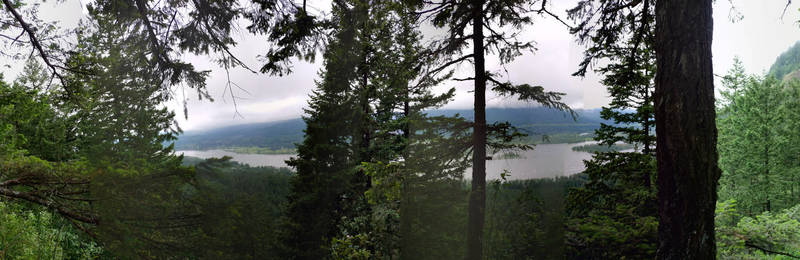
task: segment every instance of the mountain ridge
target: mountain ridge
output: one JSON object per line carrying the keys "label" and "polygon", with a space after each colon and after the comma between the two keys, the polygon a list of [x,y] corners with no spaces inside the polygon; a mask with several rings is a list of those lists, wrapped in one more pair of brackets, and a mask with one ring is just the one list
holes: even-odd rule
{"label": "mountain ridge", "polygon": [[[800,40],[791,46],[779,55],[770,67],[767,75],[771,75],[780,80],[787,80],[786,76],[793,74],[799,70],[800,70]],[[795,78],[794,76],[790,78]]]}
{"label": "mountain ridge", "polygon": [[[293,149],[295,143],[301,142],[304,134],[305,124],[301,117],[284,120],[256,123],[249,123],[202,130],[188,131],[178,137],[174,147],[178,150],[197,150],[220,149],[236,147],[258,147],[276,150],[287,149]],[[542,107],[534,107],[530,108],[486,108],[487,122],[509,122],[531,134],[578,133],[590,132],[599,127],[601,123],[614,123],[600,118],[600,109],[578,109],[574,111],[579,115],[574,122],[570,115],[564,112]],[[457,114],[467,119],[473,118],[471,109],[443,109],[439,110],[426,111],[429,116],[452,116]]]}

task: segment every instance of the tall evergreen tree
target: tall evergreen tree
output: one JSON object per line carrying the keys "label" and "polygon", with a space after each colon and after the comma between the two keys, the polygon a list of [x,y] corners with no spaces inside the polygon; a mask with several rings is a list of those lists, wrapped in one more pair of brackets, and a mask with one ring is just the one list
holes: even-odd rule
{"label": "tall evergreen tree", "polygon": [[[14,165],[15,169],[3,174],[0,190],[4,196],[36,204],[58,213],[66,221],[89,234],[116,256],[125,258],[158,257],[189,255],[187,248],[191,241],[187,236],[198,221],[197,210],[185,197],[192,175],[192,170],[180,167],[181,157],[174,155],[171,145],[163,145],[174,139],[179,130],[174,124],[174,115],[161,105],[165,97],[161,94],[159,81],[152,78],[151,68],[142,54],[146,49],[138,45],[131,45],[118,35],[125,31],[110,24],[99,22],[84,27],[78,52],[73,53],[67,63],[76,72],[64,76],[65,87],[74,92],[65,99],[64,90],[56,88],[49,94],[36,94],[36,90],[30,90],[38,105],[26,110],[30,112],[37,107],[47,109],[36,112],[43,121],[36,126],[40,129],[29,133],[29,127],[16,127],[29,143],[17,143],[15,149],[28,151],[4,153],[0,161],[5,167]],[[14,125],[23,126],[22,122],[35,122],[25,118],[5,117]],[[4,108],[20,100],[16,101],[0,100]],[[19,81],[27,85],[29,81]]]}
{"label": "tall evergreen tree", "polygon": [[780,157],[778,159],[786,169],[781,187],[785,195],[784,200],[791,202],[796,202],[800,196],[800,156],[800,130],[800,99],[800,81],[793,79],[782,83],[785,89],[782,96],[781,117],[779,122],[781,122],[781,132],[783,137],[780,141],[781,145]]}
{"label": "tall evergreen tree", "polygon": [[324,53],[324,68],[304,118],[307,125],[304,142],[298,146],[298,157],[290,160],[289,164],[297,169],[298,175],[293,181],[285,232],[285,256],[303,259],[319,259],[330,255],[332,240],[343,234],[365,232],[365,228],[372,228],[357,221],[371,214],[372,208],[368,205],[364,194],[373,184],[360,165],[364,163],[386,162],[400,158],[404,153],[410,133],[411,119],[428,107],[440,105],[452,96],[453,90],[441,95],[430,94],[430,88],[442,79],[434,73],[421,77],[429,60],[419,55],[419,36],[409,13],[394,1],[370,1],[352,0],[343,5],[333,4],[332,22],[337,23]]}
{"label": "tall evergreen tree", "polygon": [[83,148],[79,153],[98,165],[106,164],[129,168],[140,167],[144,171],[166,167],[177,167],[180,163],[180,159],[173,155],[173,147],[169,144],[176,139],[180,131],[174,118],[175,114],[162,105],[170,99],[169,95],[161,91],[161,78],[157,76],[156,68],[150,66],[145,54],[148,50],[139,45],[124,40],[124,30],[118,25],[104,17],[97,17],[92,27],[83,28],[88,32],[78,36],[81,42],[76,53],[67,61],[71,66],[83,73],[74,73],[66,76],[67,86],[73,94],[64,104],[62,108],[74,116],[76,126],[73,134]]}
{"label": "tall evergreen tree", "polygon": [[723,101],[717,112],[718,116],[717,122],[720,132],[718,147],[720,155],[720,168],[724,171],[720,180],[720,200],[725,201],[732,199],[736,201],[737,207],[747,216],[755,216],[765,211],[775,212],[796,205],[794,177],[796,167],[792,143],[796,141],[797,132],[792,122],[797,120],[797,101],[790,97],[796,96],[797,86],[796,81],[780,82],[770,75],[764,77],[750,76],[745,74],[740,61],[735,60],[734,66],[722,82],[726,90],[721,91]]}
{"label": "tall evergreen tree", "polygon": [[[447,60],[442,69],[469,61],[474,65],[474,75],[465,79],[474,81],[474,118],[472,148],[472,185],[470,193],[468,230],[467,234],[467,259],[482,259],[482,241],[485,218],[486,190],[486,166],[488,138],[490,130],[500,131],[510,129],[499,125],[489,127],[486,122],[486,87],[491,84],[491,89],[502,95],[517,95],[520,100],[533,102],[561,110],[570,110],[561,100],[563,93],[544,91],[544,87],[525,84],[517,85],[510,82],[505,82],[496,74],[486,70],[486,54],[497,54],[501,64],[507,64],[522,54],[533,50],[533,42],[519,40],[518,36],[522,30],[533,23],[533,15],[553,15],[547,9],[547,1],[517,0],[488,1],[484,0],[460,1],[451,0],[432,3],[424,1],[410,0],[406,2],[416,7],[421,15],[428,16],[435,27],[447,29],[447,36],[435,43],[431,49],[431,53]],[[512,31],[506,30],[505,26],[509,26]]]}
{"label": "tall evergreen tree", "polygon": [[[716,188],[720,173],[717,163],[713,81],[711,58],[711,35],[713,30],[711,1],[664,0],[654,2],[655,29],[653,45],[656,55],[656,66],[655,91],[653,95],[657,137],[656,154],[658,163],[659,233],[659,246],[657,258],[662,259],[711,259],[715,257],[714,234],[714,209],[717,197]],[[625,41],[624,35],[631,32],[625,28],[628,24],[639,25],[632,28],[646,28],[645,23],[635,17],[635,10],[648,9],[637,6],[653,6],[653,1],[618,1],[586,0],[579,3],[581,22],[576,30],[583,41],[592,41],[581,67],[582,73],[597,57],[596,53],[613,47],[614,43]]]}
{"label": "tall evergreen tree", "polygon": [[191,234],[200,221],[200,212],[186,196],[191,188],[193,171],[180,165],[183,157],[175,155],[171,143],[181,131],[174,120],[175,114],[162,105],[170,96],[161,92],[162,82],[146,57],[147,48],[125,39],[125,29],[105,17],[96,17],[78,36],[81,41],[77,51],[70,57],[68,64],[81,73],[73,73],[65,76],[66,87],[71,92],[60,105],[73,123],[71,133],[77,141],[75,153],[86,161],[90,169],[97,169],[87,180],[88,192],[85,197],[91,212],[99,217],[97,226],[84,225],[104,246],[118,257],[129,258],[179,256],[191,256]]}
{"label": "tall evergreen tree", "polygon": [[37,59],[32,57],[26,60],[23,70],[22,74],[18,76],[14,83],[20,85],[24,86],[30,89],[39,90],[45,90],[50,80],[50,78],[46,68]]}
{"label": "tall evergreen tree", "polygon": [[[568,197],[567,209],[569,213],[567,244],[569,257],[577,259],[632,258],[651,258],[655,256],[656,246],[657,209],[656,190],[652,183],[655,177],[654,134],[652,130],[654,126],[653,95],[655,70],[655,56],[653,50],[654,13],[653,0],[629,10],[628,17],[637,22],[617,25],[626,32],[626,41],[614,42],[605,48],[591,49],[587,52],[597,57],[607,59],[609,64],[595,70],[606,76],[603,80],[612,99],[610,104],[601,110],[601,117],[615,124],[600,124],[595,140],[610,147],[618,142],[633,143],[636,150],[632,152],[605,152],[595,154],[591,161],[585,162],[588,181],[585,186],[571,191]],[[569,11],[573,18],[581,18],[590,13],[586,6],[579,6]],[[586,33],[585,29],[577,29],[572,33]],[[575,74],[581,75],[586,71],[580,71]],[[606,248],[617,248],[613,252]]]}
{"label": "tall evergreen tree", "polygon": [[[329,239],[336,235],[336,227],[343,213],[338,211],[343,207],[343,195],[350,187],[350,179],[353,168],[358,165],[352,160],[356,155],[351,144],[354,140],[352,123],[349,119],[353,108],[351,83],[354,79],[355,69],[359,62],[356,55],[355,28],[351,26],[344,26],[335,32],[324,54],[324,69],[320,74],[321,79],[317,84],[317,88],[313,93],[304,117],[306,125],[304,142],[297,146],[298,156],[289,161],[289,165],[296,169],[297,175],[292,181],[287,214],[284,241],[284,257],[299,259],[324,259],[328,254]],[[356,23],[349,11],[334,7],[334,19],[343,25]]]}

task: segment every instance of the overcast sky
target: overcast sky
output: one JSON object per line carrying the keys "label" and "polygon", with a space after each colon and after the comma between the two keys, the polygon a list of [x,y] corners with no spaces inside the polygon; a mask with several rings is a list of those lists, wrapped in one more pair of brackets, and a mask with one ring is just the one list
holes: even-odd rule
{"label": "overcast sky", "polygon": [[[167,105],[177,111],[180,126],[185,130],[198,130],[228,125],[290,119],[301,116],[318,74],[321,63],[294,62],[294,74],[283,77],[273,77],[241,70],[232,70],[230,75],[234,82],[250,93],[235,89],[234,93],[242,98],[237,100],[239,116],[237,116],[229,93],[224,93],[226,80],[225,72],[203,57],[185,57],[199,69],[208,69],[213,71],[208,81],[208,89],[216,102],[197,101],[197,95],[190,89],[185,90],[185,97],[188,101],[188,120],[184,119],[182,109],[183,96],[179,89],[174,101]],[[731,66],[734,56],[740,56],[748,73],[762,73],[767,71],[778,55],[800,39],[800,28],[796,21],[800,19],[800,12],[797,5],[790,6],[782,20],[781,15],[787,0],[733,0],[734,10],[728,0],[716,0],[714,7],[714,26],[713,51],[714,73],[724,75]],[[599,108],[608,102],[607,94],[594,74],[581,79],[569,75],[575,71],[582,56],[582,47],[576,43],[565,26],[552,19],[541,17],[527,30],[525,37],[536,41],[538,50],[532,54],[526,54],[507,66],[509,78],[514,82],[541,85],[549,90],[567,93],[566,102],[574,108]],[[85,12],[80,1],[46,1],[41,10],[42,18],[60,20],[62,27],[75,26]],[[234,50],[235,54],[252,68],[259,68],[261,64],[255,56],[265,53],[267,46],[262,37],[250,35],[244,30],[236,35],[240,43]],[[470,108],[473,103],[471,94],[472,82],[451,82],[436,89],[440,91],[456,86],[458,96],[444,108]],[[535,105],[516,102],[511,98],[500,98],[488,92],[487,101],[489,107],[523,107]],[[561,0],[550,7],[562,17],[566,17],[564,10],[574,5],[576,0]],[[18,62],[6,62],[11,68],[6,68],[4,73],[7,79],[15,77],[19,70]],[[496,59],[488,59],[487,69],[499,70]],[[729,18],[737,11],[744,19],[734,22]],[[467,73],[472,67],[465,66],[460,69]]]}

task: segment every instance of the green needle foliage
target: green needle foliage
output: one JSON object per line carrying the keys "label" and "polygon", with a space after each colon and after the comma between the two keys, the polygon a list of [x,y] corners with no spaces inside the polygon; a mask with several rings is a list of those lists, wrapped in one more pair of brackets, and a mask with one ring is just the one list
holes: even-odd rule
{"label": "green needle foliage", "polygon": [[[565,93],[545,91],[544,87],[523,83],[514,83],[501,78],[501,73],[487,70],[486,65],[487,55],[495,55],[501,65],[508,64],[518,57],[535,49],[534,42],[522,40],[519,34],[533,24],[534,16],[552,16],[557,19],[548,9],[547,1],[529,0],[502,0],[492,1],[480,0],[466,1],[448,0],[435,2],[415,0],[404,0],[421,16],[429,20],[434,27],[446,30],[444,36],[434,40],[429,49],[432,55],[444,61],[439,70],[469,62],[474,66],[474,70],[469,77],[457,79],[463,81],[472,81],[474,85],[474,123],[472,131],[473,136],[471,153],[472,157],[472,182],[469,206],[469,222],[467,226],[467,259],[483,259],[482,239],[484,230],[486,203],[486,171],[487,147],[499,149],[531,149],[526,145],[517,146],[508,144],[512,139],[521,137],[510,124],[488,125],[486,121],[486,87],[502,96],[516,96],[518,100],[535,103],[546,107],[568,112],[574,117],[574,113],[561,99]],[[497,146],[498,137],[504,144]]]}
{"label": "green needle foliage", "polygon": [[753,216],[742,216],[737,209],[737,204],[735,200],[728,200],[717,204],[716,217],[716,225],[718,257],[724,259],[795,259],[800,258],[800,224],[800,205],[774,212],[766,212]]}
{"label": "green needle foliage", "polygon": [[167,97],[162,94],[160,81],[153,79],[143,46],[131,45],[120,35],[121,29],[100,19],[86,26],[79,36],[81,43],[66,61],[75,73],[63,76],[64,89],[54,88],[49,92],[41,92],[37,79],[41,73],[36,66],[30,65],[17,86],[0,85],[4,89],[0,104],[3,146],[0,164],[4,170],[0,175],[0,194],[14,203],[29,203],[35,209],[49,212],[90,237],[114,257],[131,258],[154,258],[189,254],[187,234],[197,223],[198,209],[187,200],[184,193],[191,185],[193,170],[180,167],[181,158],[173,154],[172,147],[163,145],[173,140],[179,131],[174,124],[174,114],[161,105]]}
{"label": "green needle foliage", "polygon": [[747,216],[754,216],[766,211],[778,211],[795,205],[800,188],[797,183],[798,177],[795,145],[799,138],[795,127],[800,107],[797,100],[800,84],[795,80],[782,82],[771,76],[759,77],[744,74],[741,63],[737,60],[732,69],[723,82],[726,90],[722,92],[724,99],[718,111],[719,116],[718,123],[720,134],[718,146],[720,153],[720,164],[723,171],[723,176],[720,181],[720,201],[735,199],[739,210]]}
{"label": "green needle foliage", "polygon": [[[633,152],[602,151],[595,153],[591,161],[585,161],[588,180],[584,186],[571,191],[567,199],[567,256],[572,259],[616,259],[627,258],[642,259],[655,257],[657,241],[658,215],[655,181],[656,174],[654,117],[653,100],[655,68],[654,38],[654,1],[632,3],[628,7],[624,2],[602,1],[599,6],[592,5],[593,1],[581,1],[578,6],[569,11],[571,17],[584,22],[572,31],[582,40],[591,44],[584,61],[575,75],[584,75],[592,59],[605,59],[609,63],[595,70],[605,76],[602,81],[612,98],[612,102],[601,110],[602,119],[612,120],[615,124],[604,124],[597,130],[595,140],[608,148],[618,142],[624,142],[636,148]],[[600,17],[603,27],[597,28],[587,22],[595,16]]]}
{"label": "green needle foliage", "polygon": [[[419,134],[424,134],[429,128],[416,128],[427,120],[421,112],[425,109],[442,105],[452,97],[454,90],[438,95],[430,93],[430,88],[443,80],[437,71],[429,71],[430,59],[421,54],[420,39],[412,13],[399,3],[391,1],[354,1],[334,2],[331,21],[337,25],[330,35],[324,56],[324,66],[304,118],[306,124],[305,139],[297,148],[298,156],[288,162],[298,171],[293,181],[282,236],[284,257],[306,259],[362,257],[366,254],[397,255],[398,241],[391,237],[397,227],[379,226],[368,220],[375,214],[388,218],[398,215],[395,206],[370,204],[364,194],[377,182],[361,164],[366,163],[387,163],[411,156],[408,144]],[[369,252],[351,249],[364,244]],[[460,150],[448,150],[452,154],[463,156]],[[427,132],[440,136],[449,132]],[[451,119],[441,118],[444,123]]]}
{"label": "green needle foliage", "polygon": [[[722,98],[717,107],[719,136],[718,149],[720,155],[719,164],[723,172],[720,181],[716,220],[719,256],[725,258],[789,259],[800,257],[796,241],[799,234],[797,226],[797,197],[800,192],[797,155],[797,145],[800,140],[796,121],[800,120],[800,83],[794,78],[786,78],[782,82],[773,75],[759,76],[746,74],[741,61],[735,58],[733,67],[722,81],[724,88],[721,92]],[[780,63],[789,54],[783,54],[772,68],[788,64]],[[786,53],[795,52],[794,47]]]}

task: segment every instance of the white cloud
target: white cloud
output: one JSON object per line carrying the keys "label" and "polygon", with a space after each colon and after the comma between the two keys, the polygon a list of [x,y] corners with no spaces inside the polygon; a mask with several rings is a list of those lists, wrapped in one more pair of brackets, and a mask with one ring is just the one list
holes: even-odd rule
{"label": "white cloud", "polygon": [[[208,89],[217,102],[197,101],[195,93],[190,89],[184,90],[188,99],[189,119],[183,120],[180,90],[176,100],[166,105],[176,110],[182,127],[186,130],[192,130],[236,124],[278,120],[299,117],[313,88],[321,63],[295,62],[295,73],[282,78],[253,73],[240,69],[231,70],[231,79],[249,93],[234,88],[235,95],[245,98],[237,101],[239,113],[243,116],[234,118],[235,109],[228,94],[223,94],[227,80],[226,73],[204,57],[188,57],[197,68],[214,70],[208,82]],[[733,0],[736,7],[745,17],[735,24],[729,20],[730,1],[715,1],[714,14],[715,21],[713,49],[714,72],[723,75],[731,66],[733,57],[737,55],[741,57],[748,72],[755,73],[766,71],[778,55],[800,38],[800,30],[796,22],[800,16],[796,6],[790,6],[784,18],[780,19],[786,1],[749,1]],[[507,66],[512,82],[541,85],[550,90],[568,93],[564,101],[576,108],[595,108],[605,105],[609,101],[605,88],[598,83],[599,76],[590,74],[585,78],[570,77],[582,56],[582,47],[577,45],[564,26],[550,18],[539,18],[534,25],[527,30],[524,36],[536,41],[538,50],[535,54],[526,54]],[[42,18],[61,21],[63,27],[74,26],[85,13],[82,3],[74,0],[48,1],[42,7]],[[239,35],[239,45],[233,49],[234,53],[257,71],[261,64],[255,57],[265,52],[267,44],[263,37],[250,35],[243,30]],[[441,92],[451,87],[457,87],[457,97],[445,108],[470,108],[473,102],[471,82],[450,82],[436,89]],[[534,106],[516,101],[512,98],[503,98],[488,92],[487,104],[493,107]],[[564,10],[574,5],[575,0],[555,2],[550,8],[565,18]],[[12,79],[20,70],[18,62],[0,60],[12,67],[5,70],[7,79]],[[487,61],[489,70],[498,70],[497,61],[490,57]],[[472,67],[468,65],[460,67],[459,73],[469,74]]]}

